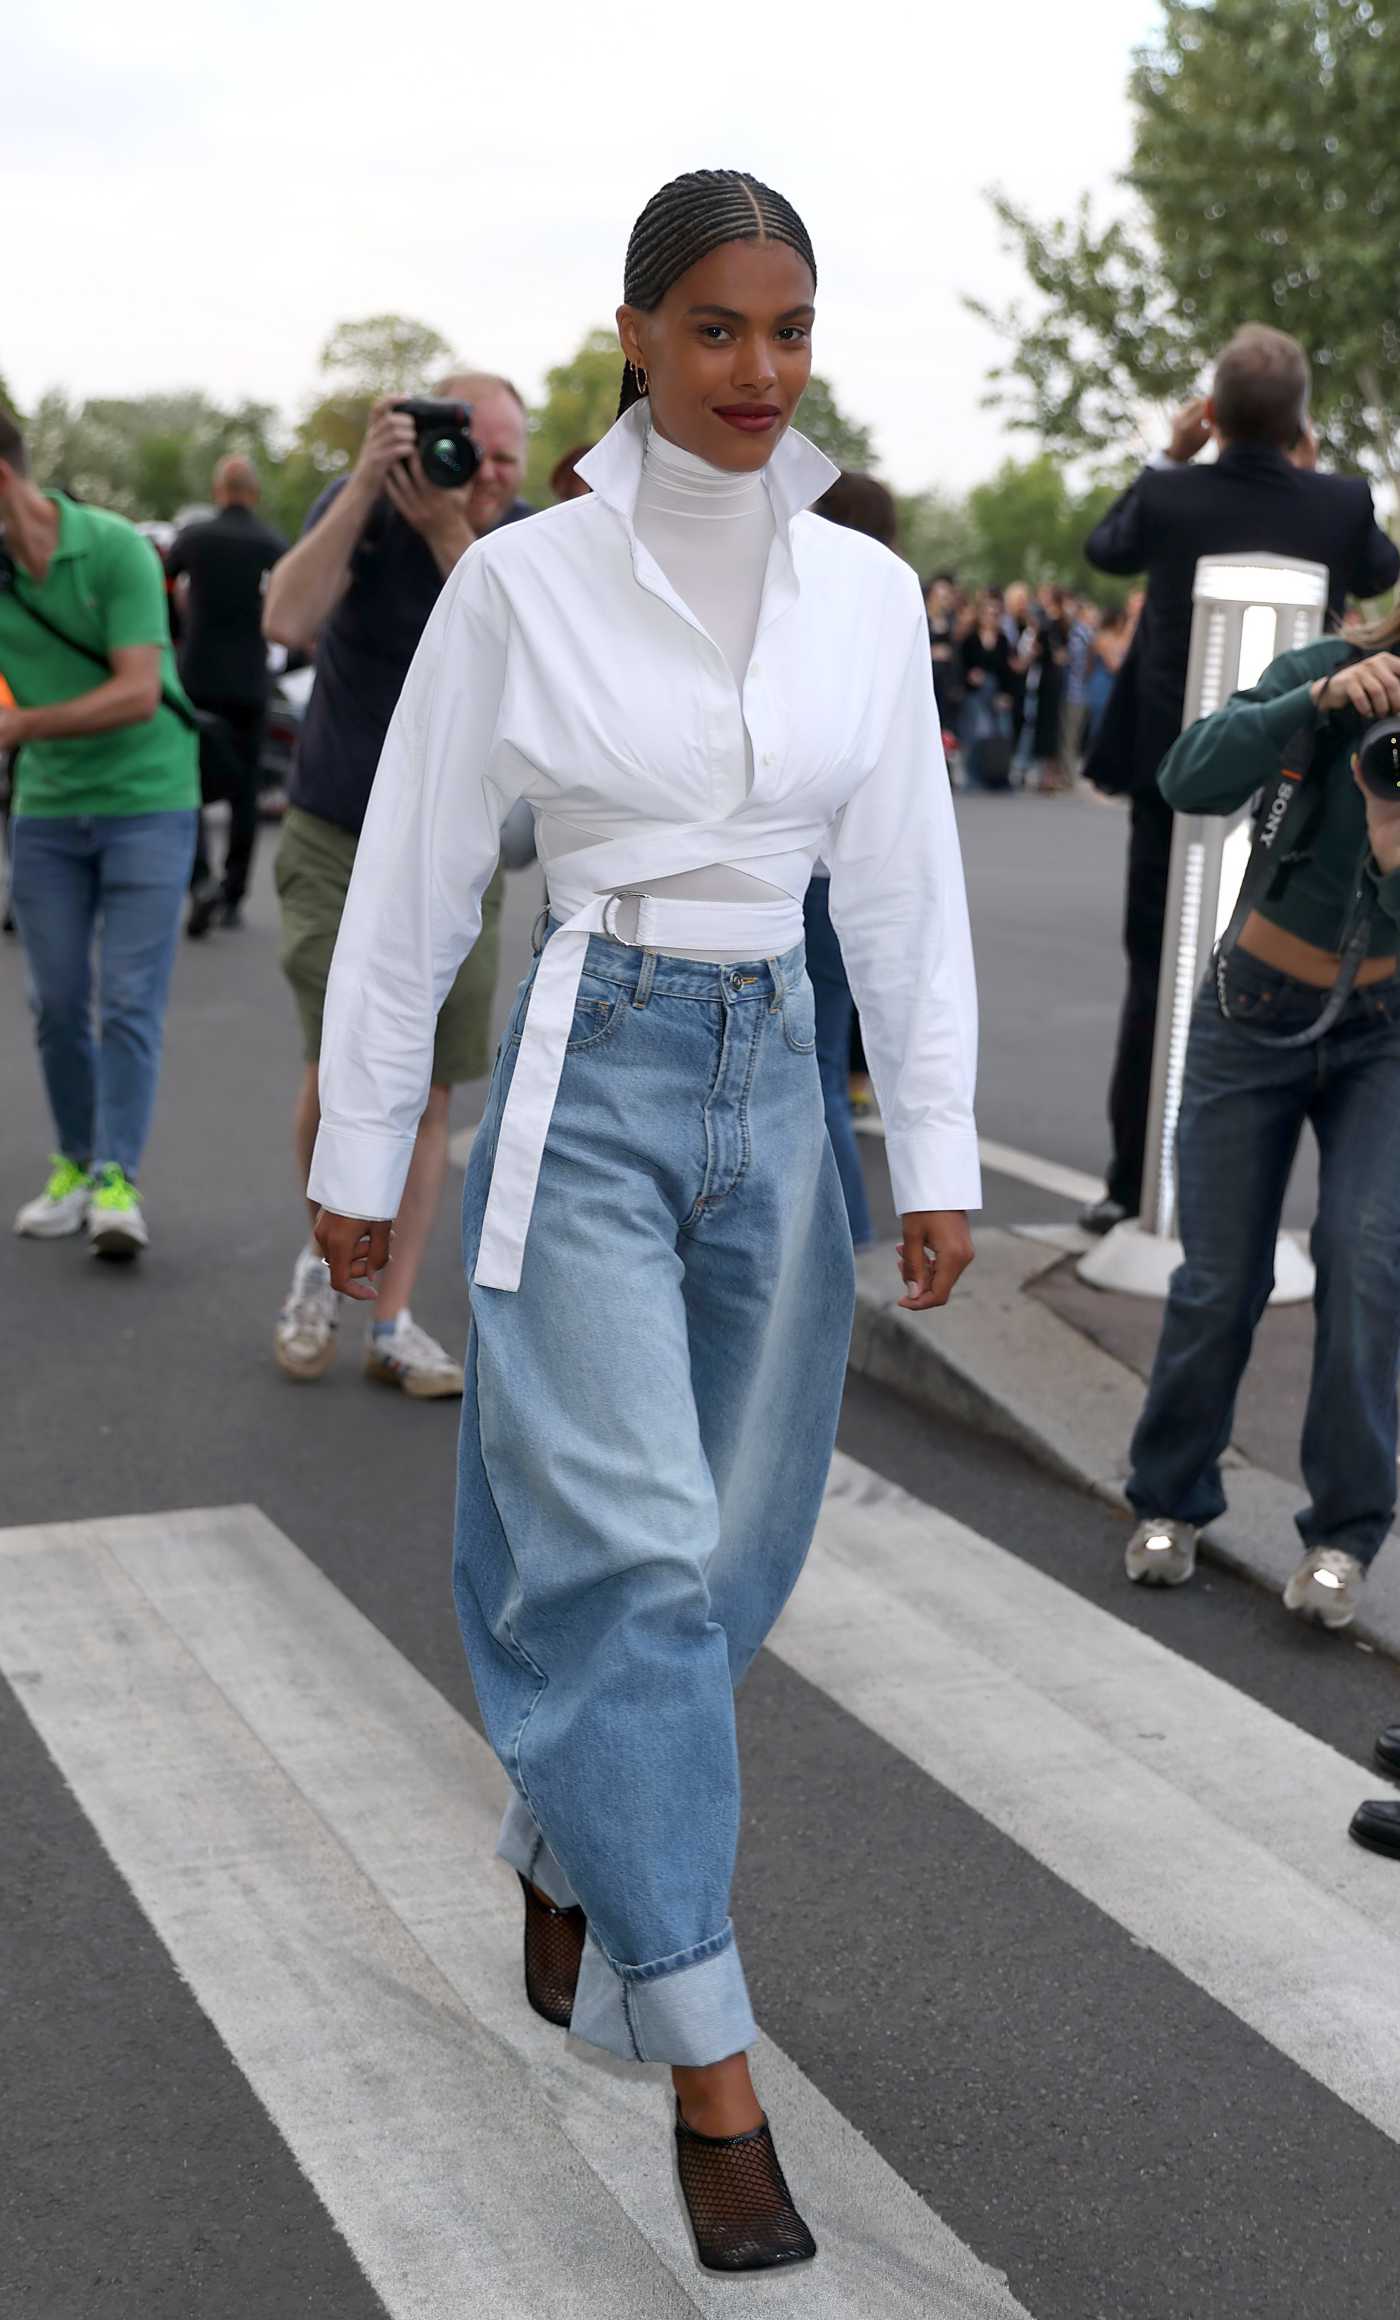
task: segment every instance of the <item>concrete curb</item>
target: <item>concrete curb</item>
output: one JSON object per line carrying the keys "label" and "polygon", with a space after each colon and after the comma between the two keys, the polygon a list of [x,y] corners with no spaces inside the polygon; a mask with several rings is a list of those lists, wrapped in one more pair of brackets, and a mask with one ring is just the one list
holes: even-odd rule
{"label": "concrete curb", "polygon": [[[889,1250],[875,1249],[857,1260],[857,1302],[850,1368],[924,1410],[1013,1442],[1043,1467],[1125,1511],[1123,1486],[1127,1446],[1144,1396],[1140,1378],[1026,1290],[1062,1258],[1062,1248],[1003,1229],[987,1228],[978,1234],[978,1259],[948,1309],[918,1315],[899,1308],[897,1279]],[[1294,1521],[1301,1487],[1253,1465],[1232,1449],[1225,1461],[1230,1510],[1202,1539],[1202,1554],[1278,1592],[1300,1556]],[[1346,1633],[1400,1659],[1400,1555],[1386,1551],[1372,1572],[1358,1619]]]}

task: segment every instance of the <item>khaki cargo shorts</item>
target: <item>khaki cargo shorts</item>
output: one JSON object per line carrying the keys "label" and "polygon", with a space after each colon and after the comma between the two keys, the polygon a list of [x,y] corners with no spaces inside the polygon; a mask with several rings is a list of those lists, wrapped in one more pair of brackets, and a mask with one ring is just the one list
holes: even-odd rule
{"label": "khaki cargo shorts", "polygon": [[[352,833],[293,807],[285,815],[275,867],[275,880],[281,911],[281,964],[295,998],[301,1022],[306,1060],[314,1065],[319,1059],[325,990],[358,842]],[[492,1062],[491,1009],[498,969],[500,909],[504,878],[498,869],[483,898],[481,933],[444,1001],[437,1020],[432,1071],[433,1084],[456,1085],[486,1076]]]}

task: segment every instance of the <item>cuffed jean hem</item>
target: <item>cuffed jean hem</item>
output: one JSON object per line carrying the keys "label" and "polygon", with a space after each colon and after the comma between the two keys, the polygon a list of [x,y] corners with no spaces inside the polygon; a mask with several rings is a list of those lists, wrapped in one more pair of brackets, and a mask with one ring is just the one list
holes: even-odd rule
{"label": "cuffed jean hem", "polygon": [[512,1792],[502,1822],[496,1850],[497,1856],[515,1869],[552,1902],[556,1908],[578,1907],[578,1898],[561,1866],[545,1841],[528,1809],[518,1794]]}
{"label": "cuffed jean hem", "polygon": [[[625,2060],[697,2066],[722,2060],[753,2045],[757,2032],[731,1927],[727,1924],[722,1933],[696,1950],[640,1966],[615,1965],[590,1934],[585,1946],[571,2024],[573,2034]],[[512,1792],[499,1833],[496,1854],[560,1908],[579,1906],[577,1895],[522,1799]]]}
{"label": "cuffed jean hem", "polygon": [[727,1925],[717,1947],[708,1943],[688,1962],[626,1967],[614,1965],[590,1934],[585,1944],[571,2024],[573,2034],[625,2060],[697,2067],[717,2062],[749,2048],[758,2037],[732,1929]]}

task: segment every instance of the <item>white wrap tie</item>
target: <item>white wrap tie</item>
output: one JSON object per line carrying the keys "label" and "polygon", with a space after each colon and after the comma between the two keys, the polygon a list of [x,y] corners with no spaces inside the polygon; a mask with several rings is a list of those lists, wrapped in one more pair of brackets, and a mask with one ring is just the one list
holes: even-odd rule
{"label": "white wrap tie", "polygon": [[[518,1290],[538,1179],[572,1025],[589,938],[609,932],[607,921],[622,885],[699,868],[718,860],[734,863],[775,854],[774,825],[744,838],[740,820],[718,825],[694,825],[587,846],[560,858],[550,868],[551,910],[562,919],[539,957],[526,1020],[499,1131],[473,1286],[511,1292]],[[761,958],[779,957],[803,939],[802,896],[788,894],[773,903],[741,904],[641,895],[635,946],[650,949],[711,949]],[[778,840],[784,850],[819,845],[826,829],[795,823]]]}

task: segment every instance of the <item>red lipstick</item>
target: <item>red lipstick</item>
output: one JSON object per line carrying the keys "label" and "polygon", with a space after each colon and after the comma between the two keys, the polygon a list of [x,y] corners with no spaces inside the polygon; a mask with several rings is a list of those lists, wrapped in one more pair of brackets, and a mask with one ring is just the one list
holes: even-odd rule
{"label": "red lipstick", "polygon": [[716,407],[716,416],[742,432],[756,434],[768,432],[778,424],[781,414],[776,406],[757,404],[743,404],[734,406]]}

